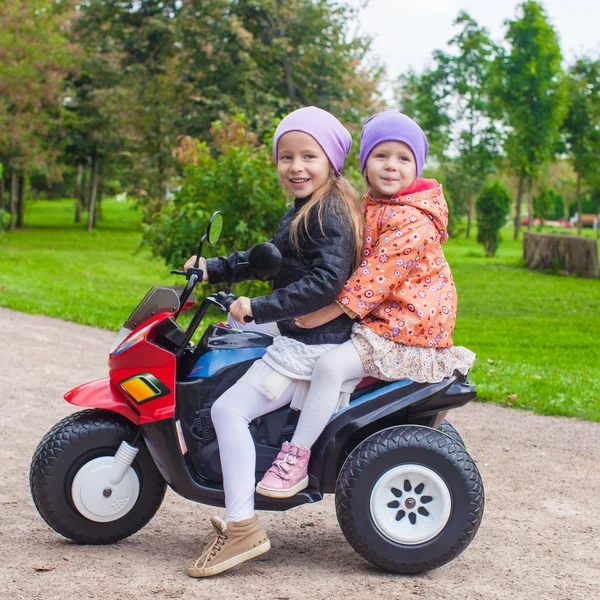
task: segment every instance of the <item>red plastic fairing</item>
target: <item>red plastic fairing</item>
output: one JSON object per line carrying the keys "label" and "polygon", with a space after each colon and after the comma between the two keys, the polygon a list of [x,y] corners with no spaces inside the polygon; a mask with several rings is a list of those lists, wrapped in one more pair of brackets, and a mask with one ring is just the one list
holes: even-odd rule
{"label": "red plastic fairing", "polygon": [[133,410],[124,397],[115,386],[111,383],[109,378],[104,378],[87,383],[77,387],[67,393],[64,397],[66,401],[74,405],[89,408],[99,408],[118,413],[124,416],[135,424],[139,424],[140,415]]}

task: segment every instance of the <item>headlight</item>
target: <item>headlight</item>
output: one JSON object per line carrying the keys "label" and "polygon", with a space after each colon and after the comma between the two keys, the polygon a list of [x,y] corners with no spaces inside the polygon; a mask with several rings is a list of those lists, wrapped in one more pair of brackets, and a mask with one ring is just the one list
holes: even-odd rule
{"label": "headlight", "polygon": [[124,327],[119,332],[113,344],[113,346],[110,352],[113,356],[117,355],[132,347],[143,340],[147,332],[155,324],[153,323],[133,333]]}

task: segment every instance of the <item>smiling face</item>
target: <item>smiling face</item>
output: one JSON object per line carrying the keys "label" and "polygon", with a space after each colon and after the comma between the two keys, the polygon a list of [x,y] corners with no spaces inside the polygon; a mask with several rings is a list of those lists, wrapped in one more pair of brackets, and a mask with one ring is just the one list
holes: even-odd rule
{"label": "smiling face", "polygon": [[369,155],[365,167],[366,175],[374,197],[391,197],[408,188],[416,179],[416,164],[414,156],[410,148],[404,143],[396,141],[386,141],[376,146]]}
{"label": "smiling face", "polygon": [[305,133],[297,131],[293,131],[285,134],[280,138],[277,149],[277,165],[278,173],[281,183],[297,198],[304,198],[312,194],[328,181],[332,168],[326,154],[313,137]]}

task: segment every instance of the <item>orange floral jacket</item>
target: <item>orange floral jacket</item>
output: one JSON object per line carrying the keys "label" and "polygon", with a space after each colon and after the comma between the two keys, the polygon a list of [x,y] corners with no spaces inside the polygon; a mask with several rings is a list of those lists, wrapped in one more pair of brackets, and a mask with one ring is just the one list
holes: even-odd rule
{"label": "orange floral jacket", "polygon": [[406,190],[389,199],[374,199],[369,195],[364,197],[365,230],[364,259],[346,283],[337,301],[361,319],[361,323],[383,338],[407,345],[437,347],[453,346],[452,336],[456,319],[457,297],[454,281],[441,246],[447,239],[448,210],[441,186],[436,180],[419,179]]}

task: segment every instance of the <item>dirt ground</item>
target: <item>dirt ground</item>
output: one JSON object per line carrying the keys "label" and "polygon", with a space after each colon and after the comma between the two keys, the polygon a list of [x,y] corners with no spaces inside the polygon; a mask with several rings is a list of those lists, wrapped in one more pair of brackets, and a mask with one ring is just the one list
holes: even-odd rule
{"label": "dirt ground", "polygon": [[[313,506],[300,507],[287,513],[264,513],[262,518],[274,545],[270,553],[224,574],[207,580],[190,580],[181,569],[196,554],[199,538],[215,508],[196,505],[169,491],[158,514],[141,532],[115,545],[99,547],[77,546],[51,531],[37,514],[29,493],[28,472],[32,452],[47,429],[73,409],[61,397],[75,385],[106,375],[107,352],[114,336],[110,332],[0,308],[0,400],[1,404],[0,465],[0,599],[18,600],[84,599],[121,600],[224,598],[288,599],[407,598],[487,600],[491,599],[590,600],[600,598],[600,424],[561,418],[544,417],[476,402],[451,414],[449,418],[461,433],[483,476],[486,494],[485,516],[478,535],[464,553],[448,565],[422,576],[398,576],[379,571],[359,557],[346,542],[338,526],[332,496]],[[47,571],[35,571],[41,567],[53,567]]]}

